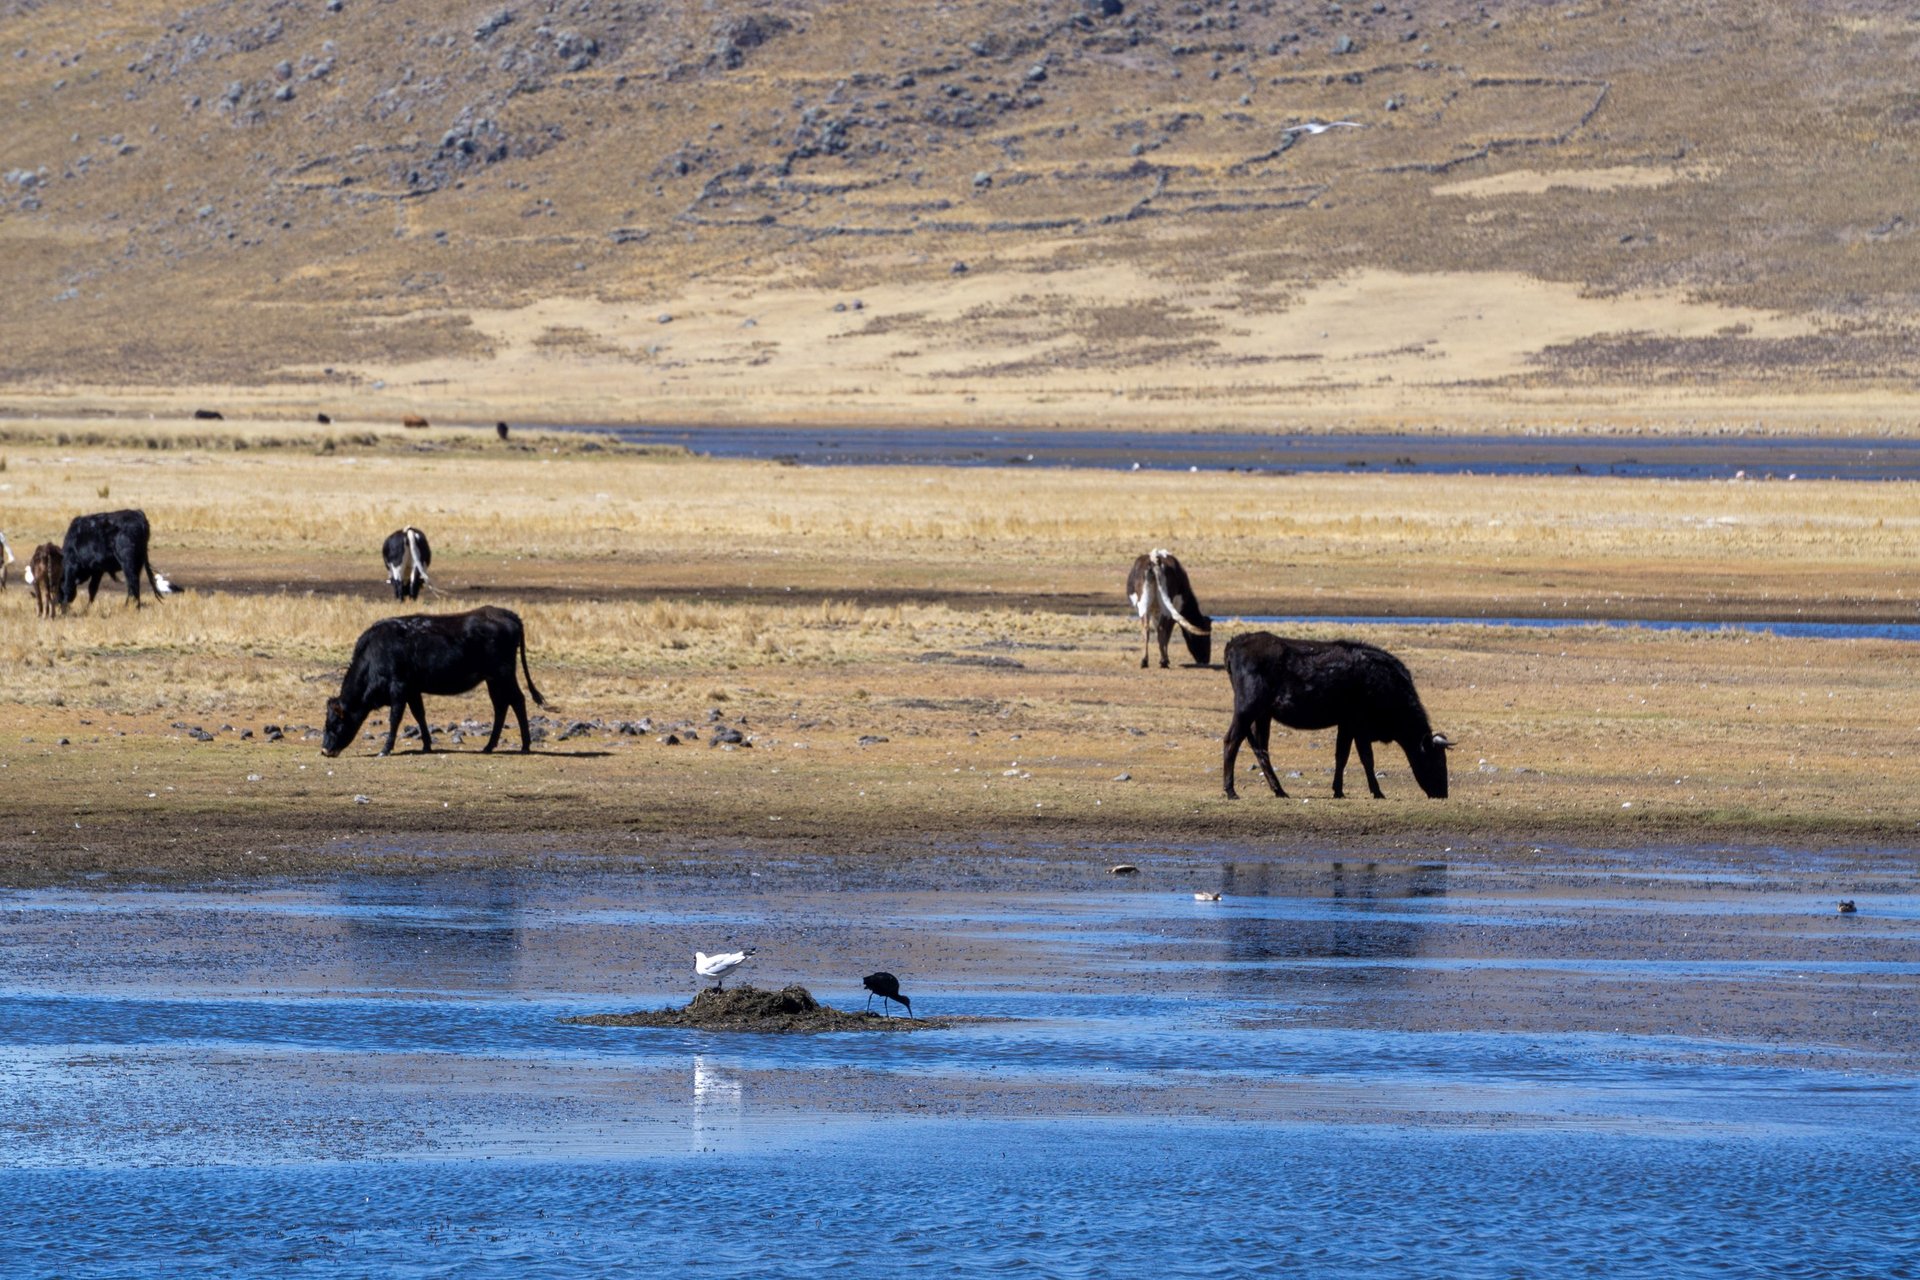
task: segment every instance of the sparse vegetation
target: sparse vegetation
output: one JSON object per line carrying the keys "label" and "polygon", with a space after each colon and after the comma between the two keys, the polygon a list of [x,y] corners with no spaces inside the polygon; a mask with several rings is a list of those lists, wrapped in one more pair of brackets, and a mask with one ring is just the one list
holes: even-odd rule
{"label": "sparse vegetation", "polygon": [[[512,858],[552,847],[599,852],[764,837],[899,854],[952,833],[1013,829],[1086,838],[1157,831],[1423,849],[1434,843],[1906,839],[1920,786],[1909,743],[1910,645],[1719,634],[1370,628],[1412,667],[1436,725],[1458,738],[1453,799],[1427,803],[1389,760],[1384,803],[1328,799],[1329,744],[1308,733],[1275,738],[1276,766],[1301,771],[1300,804],[1216,799],[1227,685],[1220,672],[1142,672],[1120,585],[1130,556],[1151,541],[1178,545],[1213,613],[1371,611],[1911,619],[1903,587],[1916,518],[1910,485],[1508,479],[799,468],[610,456],[344,454],[323,462],[286,452],[61,451],[30,445],[15,451],[8,532],[24,544],[54,535],[103,480],[153,519],[155,561],[186,591],[135,612],[113,596],[44,624],[23,591],[0,595],[0,752],[17,822],[0,840],[17,880],[92,867],[245,871],[244,851],[273,847],[276,869],[360,859],[332,838],[374,828]],[[434,534],[434,611],[504,602],[526,618],[534,675],[551,700],[545,755],[371,758],[370,748],[325,762],[307,738],[361,628],[388,613],[377,536],[405,515]],[[487,714],[478,696],[428,701],[436,726]],[[1018,665],[916,660],[930,653],[1011,657]],[[745,743],[710,746],[716,724],[739,730]]]}

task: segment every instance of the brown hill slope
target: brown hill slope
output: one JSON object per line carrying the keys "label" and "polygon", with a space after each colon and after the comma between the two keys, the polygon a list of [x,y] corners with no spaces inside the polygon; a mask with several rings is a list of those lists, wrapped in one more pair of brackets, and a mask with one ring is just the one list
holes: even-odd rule
{"label": "brown hill slope", "polygon": [[[213,388],[265,412],[420,407],[446,416],[1269,421],[1288,414],[1380,418],[1496,407],[1523,416],[1811,403],[1811,413],[1897,421],[1920,366],[1913,163],[1920,107],[1912,79],[1920,22],[1868,0],[1724,3],[1302,3],[1292,0],[643,4],[613,0],[224,0],[185,10],[148,0],[76,7],[18,0],[1,6],[0,381],[8,405],[160,405]],[[1310,121],[1353,121],[1320,133],[1288,131]]]}

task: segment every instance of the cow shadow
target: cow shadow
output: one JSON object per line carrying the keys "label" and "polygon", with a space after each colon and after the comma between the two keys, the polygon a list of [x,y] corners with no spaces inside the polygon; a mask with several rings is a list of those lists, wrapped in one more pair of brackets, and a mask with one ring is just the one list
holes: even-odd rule
{"label": "cow shadow", "polygon": [[[431,751],[397,749],[386,758],[398,758],[404,756],[447,755],[513,757],[523,755],[556,758],[590,759],[610,757],[613,753],[605,750],[578,750],[564,751],[536,749],[526,752],[509,749],[500,749],[490,753],[477,748],[451,747],[436,747]],[[381,758],[376,754],[373,758]]]}

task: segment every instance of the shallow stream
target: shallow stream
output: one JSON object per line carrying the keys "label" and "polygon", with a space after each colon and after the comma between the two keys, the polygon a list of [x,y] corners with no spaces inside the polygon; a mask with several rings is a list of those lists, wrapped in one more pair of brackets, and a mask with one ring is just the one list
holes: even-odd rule
{"label": "shallow stream", "polygon": [[[1626,869],[1277,861],[1237,853],[1121,851],[1143,874],[1121,882],[1094,866],[1052,874],[1045,890],[950,887],[966,860],[871,884],[807,863],[718,871],[638,866],[631,875],[469,874],[177,890],[63,890],[0,892],[0,1191],[9,1274],[576,1275],[584,1272],[884,1275],[967,1266],[1039,1275],[1909,1274],[1920,1249],[1919,876],[1909,855],[1839,862],[1786,850],[1755,872],[1665,855]],[[913,1035],[748,1036],[568,1026],[562,1016],[682,1003],[693,990],[692,949],[760,948],[735,980],[804,984],[829,1004],[859,1008],[862,972],[893,969],[920,1012],[1008,1019]],[[1843,886],[1862,910],[1834,913]]]}

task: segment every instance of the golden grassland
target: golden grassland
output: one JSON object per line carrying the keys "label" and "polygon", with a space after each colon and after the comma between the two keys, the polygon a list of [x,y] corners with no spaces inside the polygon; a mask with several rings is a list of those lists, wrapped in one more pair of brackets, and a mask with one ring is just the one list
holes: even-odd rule
{"label": "golden grassland", "polygon": [[[1420,799],[1396,749],[1381,751],[1388,800],[1330,798],[1331,733],[1275,733],[1275,760],[1294,798],[1276,801],[1249,775],[1237,803],[1220,797],[1219,748],[1231,701],[1222,671],[1139,669],[1139,631],[1121,595],[1127,561],[1150,544],[1177,548],[1227,639],[1236,614],[1439,613],[1912,620],[1907,574],[1917,517],[1910,485],[914,469],[813,469],[535,446],[523,451],[420,451],[402,438],[358,450],[6,446],[0,516],[20,555],[81,511],[140,505],[154,523],[154,561],[185,590],[136,612],[108,582],[98,602],[42,623],[17,579],[0,598],[0,782],[11,817],[0,851],[16,881],[90,872],[205,875],[437,860],[793,848],[896,857],[994,838],[1068,842],[1228,840],[1265,847],[1350,847],[1411,852],[1560,844],[1911,843],[1920,817],[1912,645],[1751,635],[1379,625],[1363,631],[1410,665],[1436,726],[1459,739],[1450,800]],[[521,612],[552,726],[534,756],[476,754],[479,738],[379,760],[370,741],[327,761],[310,738],[360,629],[397,610],[381,579],[379,538],[410,521],[434,538],[433,611],[502,603]],[[478,694],[428,702],[434,726],[489,714]],[[713,711],[753,745],[709,746]],[[652,732],[625,736],[606,726],[646,718]]]}

